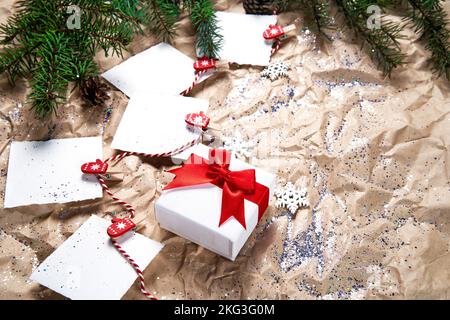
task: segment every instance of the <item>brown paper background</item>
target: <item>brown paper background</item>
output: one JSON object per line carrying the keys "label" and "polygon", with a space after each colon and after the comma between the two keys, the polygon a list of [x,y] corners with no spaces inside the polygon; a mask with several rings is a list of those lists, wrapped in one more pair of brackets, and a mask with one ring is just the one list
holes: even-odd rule
{"label": "brown paper background", "polygon": [[[448,81],[434,78],[427,64],[428,53],[412,32],[404,31],[407,38],[400,41],[409,64],[394,71],[392,79],[384,79],[347,30],[332,31],[333,41],[316,46],[313,35],[303,31],[285,43],[275,57],[291,65],[290,78],[273,81],[260,79],[260,67],[225,68],[194,91],[194,96],[210,99],[210,116],[224,129],[218,136],[230,136],[239,131],[245,140],[256,142],[251,163],[261,168],[277,173],[281,182],[290,181],[307,186],[311,205],[291,217],[272,205],[234,263],[159,228],[155,221],[153,205],[160,192],[161,184],[169,181],[160,164],[135,157],[126,158],[114,168],[127,172],[125,182],[111,187],[120,197],[136,205],[140,232],[153,239],[165,242],[166,247],[144,272],[148,287],[162,299],[261,299],[265,298],[282,299],[414,299],[419,298],[450,299],[450,256],[449,252],[450,214],[450,187],[448,163],[450,136],[450,102]],[[0,299],[60,299],[64,297],[28,280],[32,270],[68,237],[92,214],[106,216],[105,211],[118,209],[105,194],[102,200],[61,205],[33,206],[0,211]],[[36,120],[26,104],[27,82],[21,81],[12,89],[3,75],[0,79],[0,202],[3,203],[10,141],[104,135],[104,157],[113,153],[109,147],[128,99],[117,90],[111,89],[111,99],[105,108],[84,107],[76,92],[58,111],[58,116],[46,121]],[[181,23],[174,46],[194,58],[193,33],[186,18]],[[126,59],[156,43],[150,36],[138,36],[125,55]],[[0,23],[11,14],[13,0],[3,0],[0,6]],[[100,54],[98,60],[103,71],[121,62],[120,58],[105,58]],[[123,298],[143,299],[135,283]],[[230,5],[222,1],[216,7],[222,10],[243,11],[239,4]],[[294,19],[296,14],[283,14],[280,22],[287,23]],[[265,109],[269,111],[255,118],[255,111]],[[104,122],[107,109],[112,109],[111,118]],[[276,112],[269,112],[276,102],[281,108]]]}

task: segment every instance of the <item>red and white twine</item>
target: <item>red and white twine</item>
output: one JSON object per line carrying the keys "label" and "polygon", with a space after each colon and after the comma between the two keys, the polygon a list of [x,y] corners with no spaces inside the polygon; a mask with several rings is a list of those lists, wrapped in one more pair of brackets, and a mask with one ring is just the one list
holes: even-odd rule
{"label": "red and white twine", "polygon": [[198,72],[197,71],[194,80],[189,88],[188,88],[181,93],[181,95],[185,96],[189,94],[193,89],[198,82],[201,77],[208,71],[206,70],[202,70]]}
{"label": "red and white twine", "polygon": [[[168,157],[179,153],[195,145],[200,142],[202,137],[200,136],[199,138],[195,139],[181,147],[168,152],[156,154],[149,154],[134,152],[123,152],[106,159],[102,162],[107,163],[114,161],[119,161],[126,157],[134,155],[137,156],[152,158],[157,158]],[[157,300],[157,298],[146,289],[143,273],[139,266],[116,241],[117,240],[111,238],[112,243],[119,252],[130,264],[134,269],[137,274],[139,279],[141,292],[148,298],[152,300]],[[97,178],[104,191],[118,204],[124,207],[128,212],[128,219],[134,219],[136,210],[135,207],[129,203],[115,196],[107,185],[102,175],[97,175]],[[181,95],[187,96],[193,89],[200,79],[207,71],[203,70],[196,73],[194,80],[189,88],[182,92]]]}
{"label": "red and white twine", "polygon": [[[168,152],[156,154],[149,154],[133,152],[123,152],[106,159],[102,162],[107,163],[114,161],[119,161],[126,157],[134,155],[137,156],[152,158],[168,157],[179,153],[200,142],[202,136],[181,147]],[[152,300],[159,300],[146,289],[144,276],[140,267],[120,245],[115,239],[111,238],[112,243],[118,251],[129,263],[133,267],[139,278],[141,292],[148,298]],[[97,175],[97,178],[104,191],[118,204],[124,207],[129,212],[128,218],[132,220],[135,216],[136,210],[134,206],[127,202],[115,196],[107,185],[102,175]],[[200,79],[208,70],[202,70],[195,73],[195,77],[190,87],[183,91],[180,95],[187,96],[194,88]],[[280,49],[281,43],[280,39],[276,39],[273,44],[271,51],[271,57]],[[275,16],[276,12],[274,12]]]}
{"label": "red and white twine", "polygon": [[[150,154],[131,152],[123,152],[114,156],[107,158],[102,162],[106,163],[113,161],[118,161],[128,156],[134,155],[139,156],[155,158],[168,157],[179,153],[195,145],[201,141],[201,135],[200,137],[179,148],[173,150],[168,152],[156,154]],[[148,298],[152,300],[157,300],[157,298],[146,289],[144,276],[142,271],[139,266],[115,240],[111,239],[112,243],[119,252],[130,264],[133,267],[139,278],[141,292]],[[127,210],[129,214],[128,218],[130,219],[134,218],[136,210],[134,206],[120,199],[111,192],[110,188],[106,184],[105,179],[101,175],[97,175],[97,178],[104,191],[118,204],[122,206]]]}
{"label": "red and white twine", "polygon": [[120,199],[114,195],[106,184],[104,179],[100,176],[97,176],[98,179],[103,189],[116,203],[121,205],[126,208],[129,213],[128,219],[133,219],[135,215],[135,208],[130,204]]}
{"label": "red and white twine", "polygon": [[148,298],[151,300],[159,300],[155,296],[146,289],[144,276],[139,266],[127,253],[117,242],[116,240],[112,239],[111,240],[112,242],[115,247],[119,252],[130,264],[134,269],[138,275],[140,283],[140,289],[143,294]]}
{"label": "red and white twine", "polygon": [[[281,40],[278,38],[274,40],[271,51],[271,59],[275,53],[280,49],[281,45]],[[273,13],[273,15],[277,16],[277,10],[274,10]]]}
{"label": "red and white twine", "polygon": [[281,40],[277,39],[275,39],[272,46],[271,53],[271,59],[275,53],[280,49],[281,45]]}

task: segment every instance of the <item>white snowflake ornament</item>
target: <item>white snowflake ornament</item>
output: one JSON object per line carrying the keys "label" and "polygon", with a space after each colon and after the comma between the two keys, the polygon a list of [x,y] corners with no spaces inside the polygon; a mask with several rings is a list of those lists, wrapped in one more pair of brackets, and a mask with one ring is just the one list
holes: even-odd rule
{"label": "white snowflake ornament", "polygon": [[284,63],[280,61],[275,61],[270,64],[261,72],[261,76],[266,78],[270,78],[272,82],[273,81],[276,80],[281,77],[288,77],[288,74],[289,66]]}
{"label": "white snowflake ornament", "polygon": [[287,208],[291,214],[295,214],[297,210],[301,207],[305,207],[309,206],[309,202],[307,198],[307,189],[303,187],[299,188],[295,187],[290,181],[284,187],[280,187],[275,190],[275,195],[277,199],[276,203],[276,207],[280,208],[281,207]]}
{"label": "white snowflake ornament", "polygon": [[235,154],[237,158],[244,159],[248,158],[251,156],[253,148],[255,147],[255,144],[251,141],[245,141],[239,131],[237,131],[234,136],[230,137],[225,137],[222,139],[224,148],[231,151]]}

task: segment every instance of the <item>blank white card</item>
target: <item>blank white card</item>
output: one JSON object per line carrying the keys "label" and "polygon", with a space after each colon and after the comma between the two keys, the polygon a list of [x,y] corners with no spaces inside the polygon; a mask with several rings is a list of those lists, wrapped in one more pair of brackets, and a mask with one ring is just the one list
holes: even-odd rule
{"label": "blank white card", "polygon": [[268,65],[270,61],[272,41],[266,41],[263,37],[263,32],[268,28],[270,24],[276,24],[277,16],[273,15],[253,15],[224,12],[217,12],[218,25],[221,29],[221,33],[224,38],[223,45],[219,55],[221,59],[240,64],[245,64],[263,66]]}
{"label": "blank white card", "polygon": [[[129,97],[139,93],[155,92],[166,93],[176,95],[181,93],[191,85],[195,77],[194,60],[179,51],[168,44],[164,43],[160,43],[130,58],[124,62],[105,72],[102,76]],[[199,82],[203,81],[207,76],[200,77]]]}
{"label": "blank white card", "polygon": [[209,101],[200,99],[180,96],[157,94],[141,94],[132,97],[122,118],[113,140],[112,144],[112,148],[124,151],[136,152],[148,154],[157,154],[164,153],[178,149],[188,144],[193,141],[198,140],[201,134],[199,130],[193,130],[186,125],[185,118],[188,113],[207,112]]}
{"label": "blank white card", "polygon": [[[31,275],[31,279],[71,299],[98,300],[118,300],[126,293],[137,277],[135,270],[121,255],[113,245],[106,231],[110,221],[92,215],[82,226],[47,258],[42,263]],[[159,252],[163,248],[162,244],[135,233],[131,232],[118,240],[121,246],[136,262],[143,271]]]}
{"label": "blank white card", "polygon": [[8,208],[26,205],[39,204],[64,203],[102,197],[102,189],[95,176],[84,175],[81,171],[81,165],[86,162],[102,159],[102,137],[89,137],[85,138],[57,139],[45,141],[13,141],[10,150],[5,196],[4,207]]}

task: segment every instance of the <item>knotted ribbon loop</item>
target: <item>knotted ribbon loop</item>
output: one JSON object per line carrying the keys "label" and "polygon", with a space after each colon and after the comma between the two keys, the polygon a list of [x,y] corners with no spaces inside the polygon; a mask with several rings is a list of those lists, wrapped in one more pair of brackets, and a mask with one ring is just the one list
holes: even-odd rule
{"label": "knotted ribbon loop", "polygon": [[231,155],[228,151],[220,149],[211,149],[207,160],[192,153],[182,167],[167,171],[176,175],[173,181],[163,189],[166,190],[209,183],[213,184],[223,189],[222,197],[221,214],[219,227],[231,217],[235,217],[242,226],[246,229],[244,201],[246,199],[256,203],[259,208],[259,220],[268,205],[268,197],[269,191],[267,187],[256,182],[255,170],[251,169],[236,171],[229,170]]}

